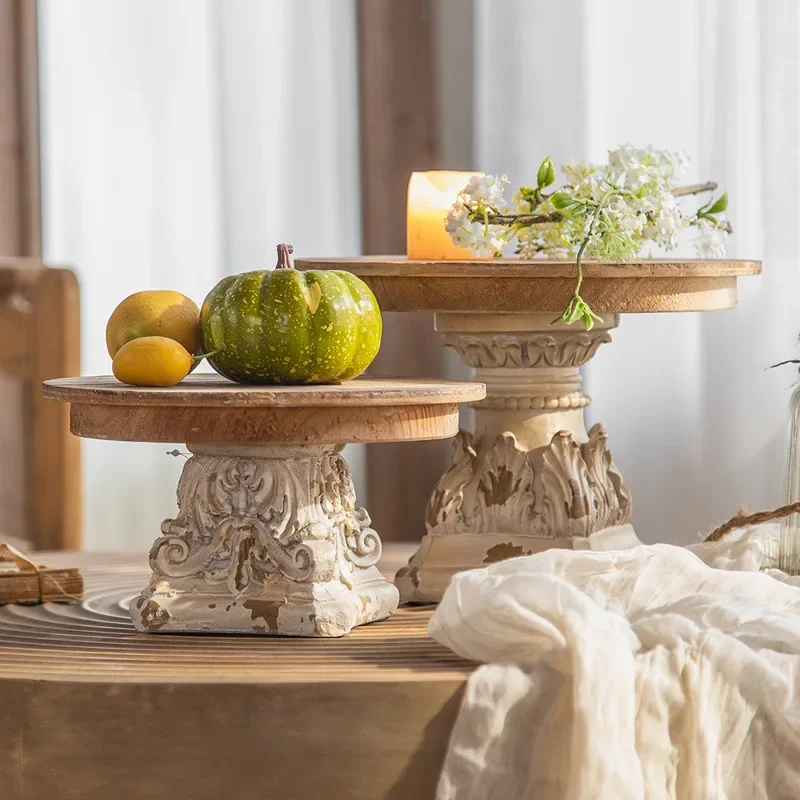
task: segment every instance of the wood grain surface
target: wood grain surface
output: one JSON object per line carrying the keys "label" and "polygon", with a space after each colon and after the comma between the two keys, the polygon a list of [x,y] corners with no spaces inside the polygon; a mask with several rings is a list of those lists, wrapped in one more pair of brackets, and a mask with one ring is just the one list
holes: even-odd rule
{"label": "wood grain surface", "polygon": [[26,538],[40,549],[79,548],[82,538],[81,478],[80,442],[69,432],[69,408],[43,399],[41,381],[61,375],[80,374],[80,308],[79,289],[75,274],[70,270],[45,267],[39,259],[0,257],[0,405],[5,410],[0,426],[0,443],[7,467],[0,472],[0,528],[6,533]]}
{"label": "wood grain surface", "polygon": [[458,407],[457,403],[385,406],[313,407],[202,407],[101,405],[72,403],[70,411],[70,427],[75,436],[105,440],[200,444],[289,445],[424,441],[453,437],[458,430]]}
{"label": "wood grain surface", "polygon": [[[0,608],[0,690],[4,718],[0,730],[0,772],[3,776],[3,796],[13,800],[91,800],[188,797],[194,800],[252,800],[255,796],[295,800],[322,797],[356,800],[433,798],[438,775],[466,678],[474,667],[431,640],[426,631],[431,608],[402,608],[389,620],[357,629],[345,638],[332,640],[193,635],[151,635],[135,633],[125,606],[149,579],[145,553],[110,556],[66,553],[41,555],[50,566],[79,565],[86,579],[86,600],[80,605],[7,606]],[[381,569],[390,578],[414,547],[387,546]]]}
{"label": "wood grain surface", "polygon": [[[454,29],[449,17],[443,26],[439,3],[428,0],[358,0],[356,7],[360,132],[361,224],[363,253],[402,252],[406,246],[406,208],[408,180],[412,171],[440,168],[454,155],[448,151],[443,103],[446,87],[441,83],[442,35]],[[421,537],[425,527],[409,532],[405,519],[422,519],[431,491],[448,463],[447,443],[432,441],[411,446],[384,444],[366,447],[367,484],[373,518],[385,542]],[[385,315],[381,350],[367,372],[371,377],[439,377],[445,374],[445,356],[437,338],[429,336],[434,322],[430,313]],[[462,8],[458,18],[463,19],[471,10]]]}
{"label": "wood grain surface", "polygon": [[0,0],[0,188],[0,254],[16,256],[36,256],[41,254],[40,150],[39,131],[38,31],[36,0]]}
{"label": "wood grain surface", "polygon": [[[350,258],[312,259],[297,259],[295,263],[297,269],[331,269],[348,270],[360,276],[399,276],[472,278],[477,277],[527,277],[537,279],[549,277],[575,277],[576,262],[572,260],[544,259],[526,260],[511,258],[458,261],[409,260],[404,256],[363,256]],[[643,259],[629,262],[611,262],[583,261],[584,273],[586,278],[697,277],[718,277],[753,275],[761,273],[761,262],[753,260]]]}
{"label": "wood grain surface", "polygon": [[[427,624],[433,609],[429,606],[401,607],[391,619],[357,628],[341,639],[189,635],[145,635],[135,632],[128,614],[127,605],[149,581],[150,574],[146,552],[102,555],[66,552],[37,553],[37,560],[53,569],[79,566],[85,578],[85,601],[72,605],[0,606],[0,678],[123,683],[218,683],[353,682],[461,679],[474,667],[428,637]],[[379,569],[389,581],[412,553],[413,545],[386,545]]]}
{"label": "wood grain surface", "polygon": [[68,269],[44,269],[36,287],[33,316],[33,356],[28,390],[31,404],[30,446],[32,451],[28,466],[28,480],[31,487],[29,532],[38,549],[62,548],[70,550],[80,548],[83,538],[81,443],[70,434],[68,408],[47,401],[39,388],[44,380],[60,375],[80,374],[80,296],[76,275]]}
{"label": "wood grain surface", "polygon": [[[372,289],[383,311],[503,313],[560,313],[574,290],[575,262],[542,260],[525,261],[502,259],[491,261],[412,261],[399,257],[297,260],[297,267],[303,269],[346,269],[361,277]],[[738,276],[759,274],[762,265],[756,261],[690,261],[645,260],[618,264],[593,262],[584,264],[585,278],[581,291],[582,296],[598,313],[639,313],[725,310],[736,307],[736,282]]]}
{"label": "wood grain surface", "polygon": [[175,387],[136,387],[123,384],[111,376],[68,378],[45,381],[44,397],[70,403],[135,406],[180,406],[230,408],[276,407],[281,408],[388,406],[450,404],[481,399],[484,395],[483,384],[440,380],[360,379],[336,385],[282,386],[251,386],[235,383],[215,375],[190,375]]}
{"label": "wood grain surface", "polygon": [[141,388],[125,386],[111,377],[66,379],[44,382],[44,397],[70,403],[70,429],[77,436],[106,440],[162,442],[166,443],[263,445],[268,444],[328,444],[412,441],[448,438],[458,431],[458,403],[482,398],[486,392],[482,384],[441,381],[358,380],[335,386],[267,387],[246,387],[212,376],[191,376],[177,386],[168,388]]}

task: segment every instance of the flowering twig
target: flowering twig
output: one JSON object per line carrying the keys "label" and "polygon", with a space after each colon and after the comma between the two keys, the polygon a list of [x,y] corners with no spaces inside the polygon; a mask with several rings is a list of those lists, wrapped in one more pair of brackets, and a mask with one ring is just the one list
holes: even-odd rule
{"label": "flowering twig", "polygon": [[[481,210],[481,215],[486,214],[484,222],[488,224],[503,225],[513,225],[526,226],[538,224],[547,224],[561,221],[564,215],[559,212],[554,212],[535,214],[517,214],[487,213]],[[472,215],[479,213],[469,204],[465,205]]]}
{"label": "flowering twig", "polygon": [[521,186],[514,194],[510,208],[503,194],[509,179],[488,175],[474,175],[449,213],[446,227],[456,245],[469,248],[479,256],[499,257],[508,244],[515,242],[517,255],[530,258],[540,254],[562,258],[572,255],[576,258],[576,286],[559,320],[571,325],[580,319],[589,330],[599,318],[579,295],[583,280],[583,257],[615,261],[635,259],[648,241],[670,251],[677,245],[680,232],[691,227],[700,232],[694,243],[700,256],[715,258],[724,254],[724,237],[733,231],[723,213],[727,207],[727,194],[712,198],[693,213],[684,213],[675,200],[717,190],[715,181],[677,187],[674,176],[686,160],[679,154],[663,151],[639,149],[627,145],[610,152],[607,165],[570,162],[562,168],[568,182],[551,194],[543,191],[555,182],[555,170],[551,158],[546,158],[539,168],[535,186]]}

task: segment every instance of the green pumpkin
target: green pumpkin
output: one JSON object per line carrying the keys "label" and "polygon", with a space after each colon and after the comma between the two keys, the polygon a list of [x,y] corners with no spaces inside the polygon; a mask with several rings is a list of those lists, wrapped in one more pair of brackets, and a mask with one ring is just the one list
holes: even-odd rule
{"label": "green pumpkin", "polygon": [[235,381],[254,384],[325,384],[342,382],[356,377],[366,369],[378,352],[382,333],[382,321],[379,306],[369,287],[356,276],[345,271],[316,270],[303,272],[292,268],[289,259],[292,248],[287,245],[278,245],[278,267],[272,271],[249,272],[224,278],[211,291],[203,302],[200,317],[204,352],[210,354],[208,360],[219,373]]}

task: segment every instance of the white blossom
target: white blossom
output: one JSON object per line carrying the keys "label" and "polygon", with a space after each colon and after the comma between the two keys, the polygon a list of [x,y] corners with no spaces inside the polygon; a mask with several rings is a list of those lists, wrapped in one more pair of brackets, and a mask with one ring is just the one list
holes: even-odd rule
{"label": "white blossom", "polygon": [[651,171],[645,162],[647,151],[632,146],[628,144],[608,153],[608,171],[609,181],[614,185],[620,186],[632,192],[636,192],[651,179]]}
{"label": "white blossom", "polygon": [[672,194],[668,192],[661,191],[643,199],[642,204],[642,211],[646,215],[647,223],[642,232],[643,238],[655,241],[667,250],[677,247],[680,235],[689,222],[681,213]]}
{"label": "white blossom", "polygon": [[671,186],[675,172],[683,172],[688,161],[683,153],[649,148],[637,148],[629,144],[608,152],[608,176],[611,183],[632,192],[639,192],[643,186],[650,185],[655,188]]}
{"label": "white blossom", "polygon": [[468,208],[461,202],[457,202],[448,212],[446,220],[445,230],[452,235],[458,233],[459,229],[468,221]]}
{"label": "white blossom", "polygon": [[601,195],[601,182],[604,176],[598,166],[584,161],[577,162],[570,160],[561,168],[575,195],[586,196],[596,199]]}
{"label": "white blossom", "polygon": [[505,229],[499,226],[495,226],[491,225],[487,226],[474,223],[480,230],[475,230],[474,237],[473,252],[480,257],[491,257],[500,256],[507,242]]}
{"label": "white blossom", "polygon": [[727,236],[727,231],[722,227],[706,219],[699,219],[696,224],[699,231],[699,235],[693,242],[698,257],[711,259],[716,258],[720,258],[725,255],[725,244]]}
{"label": "white blossom", "polygon": [[483,201],[486,205],[500,209],[505,208],[506,202],[504,195],[505,187],[510,181],[506,175],[499,176],[487,175],[473,175],[463,191],[464,196],[475,202]]}
{"label": "white blossom", "polygon": [[[606,164],[570,160],[561,167],[567,182],[553,193],[544,193],[541,188],[524,187],[514,192],[511,199],[513,213],[508,210],[505,195],[508,176],[473,175],[448,214],[445,226],[455,244],[470,249],[478,256],[498,256],[514,240],[519,254],[529,258],[540,254],[553,257],[574,257],[591,229],[585,250],[587,257],[610,260],[622,260],[637,257],[647,240],[667,250],[675,248],[683,231],[693,225],[700,231],[694,245],[704,257],[718,257],[724,253],[726,231],[722,218],[699,219],[693,210],[682,211],[673,192],[676,174],[686,167],[684,153],[625,145],[609,151]],[[514,215],[532,214],[554,217],[553,222],[514,224]],[[512,220],[494,224],[492,218],[499,212]]]}
{"label": "white blossom", "polygon": [[476,231],[482,227],[481,223],[475,222],[471,223],[466,221],[453,231],[450,231],[453,242],[458,246],[463,248],[474,249],[476,242]]}
{"label": "white blossom", "polygon": [[613,222],[621,232],[627,235],[631,235],[640,233],[644,227],[647,221],[646,215],[638,211],[636,204],[628,203],[624,198],[618,197],[609,203],[605,211],[607,218]]}
{"label": "white blossom", "polygon": [[497,225],[486,225],[483,221],[468,221],[468,211],[463,204],[457,204],[448,213],[446,228],[456,246],[470,249],[477,255],[482,257],[500,255],[507,242],[509,234],[507,229]]}
{"label": "white blossom", "polygon": [[652,225],[655,232],[654,238],[666,249],[671,250],[677,247],[680,235],[686,224],[677,208],[662,208],[652,220]]}

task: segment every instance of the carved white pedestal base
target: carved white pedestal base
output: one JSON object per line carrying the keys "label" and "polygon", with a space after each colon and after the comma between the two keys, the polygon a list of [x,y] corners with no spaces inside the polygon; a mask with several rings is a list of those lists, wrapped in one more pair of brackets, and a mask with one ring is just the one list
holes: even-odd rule
{"label": "carved white pedestal base", "polygon": [[376,566],[381,554],[381,543],[364,508],[357,508],[348,465],[335,445],[303,446],[239,447],[189,446],[194,455],[186,462],[178,489],[179,517],[162,523],[163,536],[154,543],[149,557],[153,575],[149,587],[131,603],[131,615],[138,630],[149,632],[222,632],[334,637],[344,635],[355,626],[389,617],[398,605],[398,590],[381,576]]}
{"label": "carved white pedestal base", "polygon": [[[417,553],[395,578],[404,602],[438,602],[453,573],[518,555],[529,554],[552,548],[627,547],[639,542],[629,524],[632,497],[607,448],[605,430],[598,424],[586,433],[583,410],[591,401],[583,391],[580,369],[604,342],[611,341],[610,331],[618,322],[613,314],[591,331],[549,325],[554,315],[454,313],[436,315],[437,330],[445,333],[447,345],[454,347],[487,386],[486,399],[472,404],[476,411],[476,433],[461,431],[454,441],[451,463],[432,494],[427,511],[426,534]],[[614,531],[596,539],[595,534],[608,528]]]}

